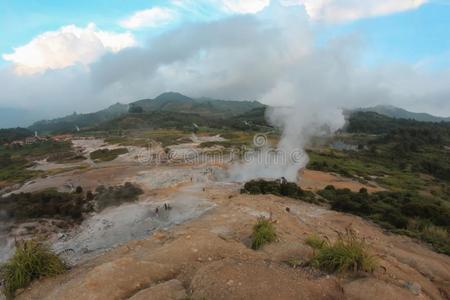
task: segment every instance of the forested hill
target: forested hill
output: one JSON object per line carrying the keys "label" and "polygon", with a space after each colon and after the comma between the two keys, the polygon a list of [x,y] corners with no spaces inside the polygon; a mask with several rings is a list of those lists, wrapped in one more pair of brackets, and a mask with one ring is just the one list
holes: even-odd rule
{"label": "forested hill", "polygon": [[392,118],[401,119],[408,119],[417,121],[428,122],[450,122],[450,117],[440,117],[436,116],[426,113],[420,113],[408,111],[404,109],[390,105],[377,105],[377,106],[365,108],[361,108],[354,111],[371,112],[375,112],[381,115],[387,116]]}
{"label": "forested hill", "polygon": [[[106,109],[97,112],[85,114],[74,114],[64,117],[51,120],[46,120],[37,122],[30,126],[30,130],[42,133],[50,133],[73,132],[84,129],[102,127],[123,123],[128,124],[127,127],[135,125],[128,123],[134,118],[137,122],[136,127],[151,125],[151,127],[158,126],[155,122],[162,116],[169,118],[168,120],[162,120],[161,126],[165,127],[170,124],[170,112],[176,114],[180,117],[176,119],[188,120],[188,122],[195,120],[199,122],[198,117],[193,118],[192,115],[213,120],[221,120],[238,116],[259,108],[263,110],[266,106],[256,101],[240,101],[220,100],[208,98],[204,98],[194,99],[178,93],[170,92],[162,94],[154,99],[146,99],[133,102],[127,105],[118,103]],[[154,120],[146,120],[146,117],[152,117]],[[174,122],[178,124],[181,122]]]}

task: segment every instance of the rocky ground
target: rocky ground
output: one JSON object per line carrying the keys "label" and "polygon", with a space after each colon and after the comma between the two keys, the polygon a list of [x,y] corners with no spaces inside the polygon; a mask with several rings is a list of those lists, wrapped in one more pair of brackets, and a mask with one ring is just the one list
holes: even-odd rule
{"label": "rocky ground", "polygon": [[[199,197],[207,199],[216,205],[198,218],[170,228],[158,230],[145,239],[131,241],[109,252],[75,267],[67,274],[38,282],[21,294],[18,299],[185,299],[189,297],[193,299],[447,299],[450,295],[450,258],[433,252],[424,245],[405,237],[385,233],[378,227],[357,217],[331,211],[321,207],[294,200],[272,196],[260,196],[240,195],[238,184],[209,183],[205,189],[197,192]],[[351,226],[359,235],[367,240],[373,253],[378,259],[380,267],[372,274],[358,274],[350,276],[327,275],[309,268],[293,268],[285,262],[291,260],[306,261],[311,258],[312,250],[304,242],[308,235],[315,233],[334,239],[337,231],[342,231]],[[257,217],[262,215],[270,216],[275,220],[279,241],[256,252],[249,248],[252,227]]]}
{"label": "rocky ground", "polygon": [[[123,160],[115,165],[110,163],[86,170],[56,175],[54,179],[28,185],[29,190],[51,184],[61,185],[69,179],[87,187],[103,182],[121,183],[132,180],[141,186],[145,192],[138,203],[108,210],[94,222],[94,218],[86,220],[77,231],[64,239],[61,249],[87,241],[93,242],[107,237],[114,242],[89,253],[84,259],[79,259],[69,272],[54,278],[42,279],[20,293],[17,299],[106,299],[345,299],[450,299],[450,257],[432,252],[426,245],[406,237],[387,233],[375,225],[356,216],[331,211],[326,208],[291,199],[267,195],[240,195],[241,184],[219,180],[220,167],[209,165],[170,165],[160,166],[124,165]],[[307,262],[314,252],[304,241],[310,234],[318,234],[331,240],[350,227],[368,242],[371,253],[377,258],[379,266],[373,274],[333,275],[320,272],[309,267],[293,267],[288,261]],[[355,190],[363,187],[378,191],[376,186],[368,186],[333,175],[306,170],[301,183],[303,188],[315,190],[330,184]],[[279,239],[257,251],[250,249],[250,235],[255,221],[260,216],[273,217]],[[172,211],[165,216],[155,215],[154,207],[162,207],[163,203],[171,203]],[[111,224],[101,229],[94,227],[108,218]]]}

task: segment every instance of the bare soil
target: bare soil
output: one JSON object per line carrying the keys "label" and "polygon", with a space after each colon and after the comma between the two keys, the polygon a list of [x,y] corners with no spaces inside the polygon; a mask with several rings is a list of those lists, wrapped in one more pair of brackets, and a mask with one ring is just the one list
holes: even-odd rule
{"label": "bare soil", "polygon": [[[331,211],[321,207],[290,199],[267,195],[239,195],[240,184],[205,183],[204,198],[217,205],[197,219],[163,230],[158,230],[146,239],[132,241],[96,258],[77,266],[68,273],[55,278],[41,280],[19,295],[19,299],[183,299],[186,295],[194,299],[448,299],[450,292],[450,257],[432,252],[427,246],[406,237],[388,234],[376,226],[358,217]],[[380,264],[374,274],[339,275],[325,274],[306,267],[291,268],[286,262],[291,259],[306,261],[312,257],[312,250],[304,242],[308,235],[315,233],[334,240],[337,231],[343,231],[350,226],[369,243],[371,253],[377,257]],[[252,227],[259,215],[273,216],[279,238],[277,242],[266,246],[260,251],[250,250],[249,245]],[[177,192],[173,187],[169,193]]]}
{"label": "bare soil", "polygon": [[[51,187],[83,186],[85,190],[95,188],[98,184],[116,185],[128,181],[137,182],[144,190],[140,205],[161,205],[169,200],[175,211],[181,209],[183,201],[191,203],[208,203],[208,209],[192,218],[185,218],[154,230],[152,223],[157,216],[148,213],[149,234],[131,238],[129,231],[119,230],[112,234],[127,237],[110,250],[80,262],[67,273],[54,278],[42,279],[20,293],[18,299],[80,300],[149,299],[269,299],[279,300],[288,299],[450,299],[450,257],[434,252],[426,245],[406,237],[388,233],[372,223],[352,215],[336,212],[297,200],[269,195],[244,195],[239,193],[242,184],[215,181],[213,165],[186,166],[150,166],[119,159],[83,170],[73,171],[41,179],[22,187],[21,191],[31,191]],[[314,253],[304,242],[310,234],[317,234],[332,240],[349,227],[368,242],[370,252],[377,258],[379,266],[373,274],[360,274],[342,275],[326,274],[308,267],[292,267],[286,261],[308,262]],[[356,191],[363,187],[371,192],[383,190],[379,187],[368,185],[327,173],[305,170],[300,183],[303,189],[317,190],[331,184],[339,188],[347,188]],[[254,223],[259,216],[271,216],[275,223],[278,240],[258,251],[250,249],[250,237]],[[119,221],[130,211],[118,210],[109,214]],[[139,225],[140,230],[146,229],[145,224],[138,220],[129,227]],[[95,240],[98,233],[93,232],[87,239]],[[89,230],[97,230],[94,225]]]}

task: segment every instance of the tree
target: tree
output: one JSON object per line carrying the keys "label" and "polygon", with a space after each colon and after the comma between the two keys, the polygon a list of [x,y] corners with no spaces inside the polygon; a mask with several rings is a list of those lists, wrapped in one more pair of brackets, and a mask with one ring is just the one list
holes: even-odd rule
{"label": "tree", "polygon": [[129,113],[136,114],[140,114],[144,112],[143,108],[139,106],[133,105],[132,104],[129,108]]}

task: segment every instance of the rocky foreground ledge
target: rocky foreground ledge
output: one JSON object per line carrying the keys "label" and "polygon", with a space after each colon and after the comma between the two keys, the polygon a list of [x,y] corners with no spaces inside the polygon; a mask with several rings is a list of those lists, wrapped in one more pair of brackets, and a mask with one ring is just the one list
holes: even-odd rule
{"label": "rocky foreground ledge", "polygon": [[[379,227],[357,217],[331,211],[321,207],[295,200],[268,195],[241,195],[238,191],[239,187],[231,184],[209,186],[202,195],[217,205],[197,219],[165,230],[159,230],[146,239],[128,243],[76,267],[64,275],[39,281],[19,295],[17,299],[83,299],[134,299],[328,299],[450,299],[450,257],[433,252],[424,245],[405,237],[385,233]],[[305,238],[314,233],[334,239],[337,231],[343,231],[350,226],[368,242],[371,252],[377,257],[380,267],[372,274],[333,275],[323,273],[308,267],[293,267],[289,260],[308,261],[313,254],[313,250],[305,244]],[[271,215],[275,223],[279,240],[256,251],[251,249],[249,237],[257,217]]]}

